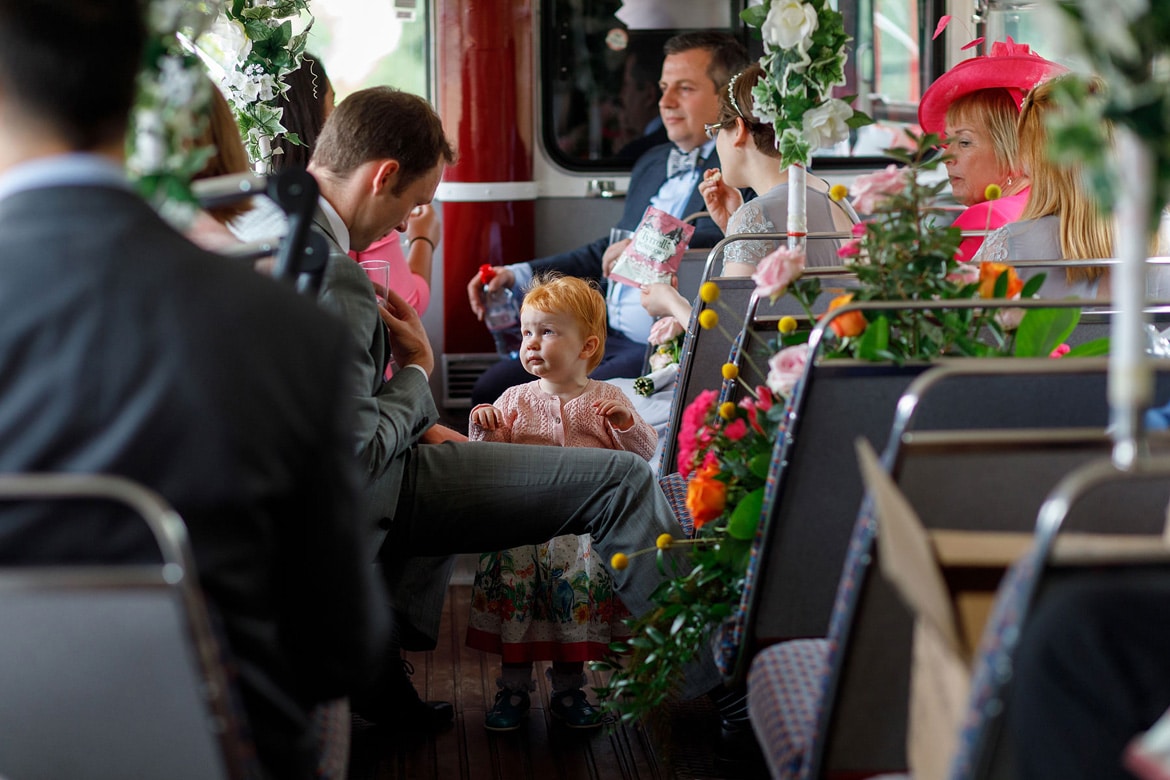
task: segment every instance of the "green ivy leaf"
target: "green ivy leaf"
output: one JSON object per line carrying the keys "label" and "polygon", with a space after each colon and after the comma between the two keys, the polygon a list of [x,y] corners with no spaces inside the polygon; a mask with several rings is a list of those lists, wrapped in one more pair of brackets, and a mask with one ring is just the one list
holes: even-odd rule
{"label": "green ivy leaf", "polygon": [[860,359],[869,360],[880,360],[879,355],[888,351],[890,334],[890,323],[888,317],[883,314],[871,321],[862,334],[857,344],[857,355]]}
{"label": "green ivy leaf", "polygon": [[1026,281],[1021,291],[1021,298],[1024,299],[1032,298],[1038,293],[1046,278],[1046,273],[1039,273]]}

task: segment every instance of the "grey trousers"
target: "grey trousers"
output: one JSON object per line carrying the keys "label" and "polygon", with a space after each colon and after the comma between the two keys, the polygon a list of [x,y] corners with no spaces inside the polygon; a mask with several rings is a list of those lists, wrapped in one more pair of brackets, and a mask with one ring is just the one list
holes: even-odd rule
{"label": "grey trousers", "polygon": [[[598,449],[547,447],[477,442],[418,446],[410,453],[395,511],[387,523],[387,535],[379,555],[383,568],[413,571],[392,594],[395,602],[423,621],[429,614],[437,627],[451,568],[411,564],[414,558],[497,551],[526,544],[537,544],[563,534],[590,534],[595,548],[607,563],[614,554],[653,547],[661,533],[684,536],[647,462],[630,453]],[[649,597],[663,580],[650,556],[633,560],[625,571],[612,571],[615,586],[624,604],[634,615],[642,615],[654,606]],[[714,688],[720,681],[708,648],[702,647],[699,661],[689,665],[681,694],[688,699]],[[435,574],[425,586],[419,573],[428,568]]]}

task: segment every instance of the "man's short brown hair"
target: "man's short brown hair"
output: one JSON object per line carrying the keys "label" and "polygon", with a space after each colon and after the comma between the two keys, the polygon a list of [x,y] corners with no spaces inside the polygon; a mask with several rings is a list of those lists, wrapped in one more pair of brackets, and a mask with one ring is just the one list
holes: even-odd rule
{"label": "man's short brown hair", "polygon": [[443,162],[449,164],[455,161],[455,154],[444,133],[440,118],[428,102],[418,96],[388,87],[373,87],[354,93],[341,102],[331,114],[321,132],[310,163],[343,178],[361,165],[372,160],[393,159],[399,163],[399,176],[393,194],[398,195],[408,186]]}

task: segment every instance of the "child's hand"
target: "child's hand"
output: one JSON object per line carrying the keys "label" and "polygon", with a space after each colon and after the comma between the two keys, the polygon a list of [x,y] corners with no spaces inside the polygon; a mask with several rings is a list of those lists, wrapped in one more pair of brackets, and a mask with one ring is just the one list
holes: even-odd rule
{"label": "child's hand", "polygon": [[614,428],[620,431],[628,430],[632,426],[634,418],[632,409],[622,401],[616,400],[605,400],[592,403],[599,415],[604,416]]}
{"label": "child's hand", "polygon": [[492,431],[502,426],[504,422],[504,418],[502,412],[495,407],[489,404],[481,404],[473,409],[470,415],[470,420],[485,430]]}

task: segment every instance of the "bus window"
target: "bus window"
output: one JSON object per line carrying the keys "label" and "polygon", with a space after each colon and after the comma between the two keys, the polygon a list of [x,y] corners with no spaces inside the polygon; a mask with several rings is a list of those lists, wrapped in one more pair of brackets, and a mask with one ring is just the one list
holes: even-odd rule
{"label": "bus window", "polygon": [[399,0],[395,2],[373,3],[368,0],[313,0],[312,11],[316,21],[308,36],[307,51],[320,57],[329,75],[339,101],[352,92],[371,86],[388,85],[422,96],[429,95],[428,3],[418,0]]}
{"label": "bus window", "polygon": [[[570,171],[629,169],[640,152],[666,139],[658,118],[657,87],[664,41],[681,30],[726,29],[741,35],[755,57],[763,52],[756,33],[745,31],[738,15],[743,8],[762,0],[575,0],[542,0],[541,54],[542,138],[548,157]],[[903,128],[917,129],[917,103],[936,66],[930,36],[943,6],[942,0],[829,0],[844,16],[847,33],[853,38],[846,68],[847,83],[835,89],[835,96],[858,95],[855,105],[875,119],[874,125],[855,132],[850,140],[813,154],[820,168],[848,168],[874,164],[884,148],[906,142]]]}
{"label": "bus window", "polygon": [[550,157],[568,170],[629,169],[642,151],[667,140],[658,115],[658,88],[665,41],[679,31],[699,29],[739,29],[738,14],[743,4],[729,0],[686,2],[679,0],[644,0],[577,2],[546,0],[542,4],[541,67],[544,145]]}

